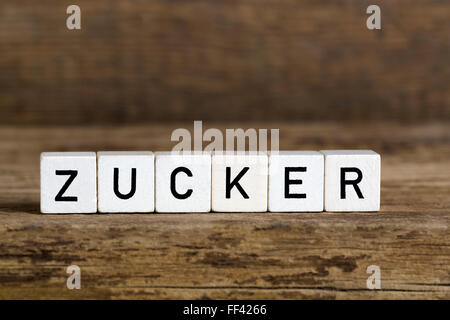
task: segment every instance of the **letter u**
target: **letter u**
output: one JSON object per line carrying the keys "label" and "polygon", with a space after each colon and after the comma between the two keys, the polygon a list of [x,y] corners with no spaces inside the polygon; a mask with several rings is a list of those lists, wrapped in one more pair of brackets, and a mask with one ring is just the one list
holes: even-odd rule
{"label": "letter u", "polygon": [[135,193],[136,191],[136,168],[132,168],[131,186],[131,190],[126,194],[122,194],[119,190],[119,168],[114,168],[114,192],[117,197],[124,200],[130,199]]}

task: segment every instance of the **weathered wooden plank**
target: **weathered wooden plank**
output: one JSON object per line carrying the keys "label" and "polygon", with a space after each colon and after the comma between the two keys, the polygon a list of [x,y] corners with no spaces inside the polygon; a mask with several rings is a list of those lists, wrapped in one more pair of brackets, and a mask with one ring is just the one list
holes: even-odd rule
{"label": "weathered wooden plank", "polygon": [[[447,124],[412,126],[377,124],[362,127],[331,124],[309,124],[281,125],[269,122],[268,128],[280,127],[282,149],[315,149],[337,147],[371,147],[382,155],[382,210],[377,213],[337,213],[187,214],[115,214],[46,216],[39,214],[39,152],[61,150],[168,149],[171,128],[163,125],[119,128],[97,127],[49,128],[0,127],[0,298],[223,298],[265,298],[288,299],[319,298],[387,298],[391,299],[432,298],[450,299],[450,233],[448,229],[450,220],[450,198],[449,133]],[[382,291],[366,290],[366,267],[373,264],[380,266],[382,274]],[[80,265],[82,272],[82,290],[67,290],[65,268],[72,264]],[[219,126],[236,127],[231,124]]]}

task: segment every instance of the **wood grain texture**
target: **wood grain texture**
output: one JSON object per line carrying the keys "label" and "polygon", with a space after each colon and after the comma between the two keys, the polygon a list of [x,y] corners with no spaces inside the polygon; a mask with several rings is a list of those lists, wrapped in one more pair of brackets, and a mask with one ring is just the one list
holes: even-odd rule
{"label": "wood grain texture", "polygon": [[[213,120],[220,121],[251,120],[328,120],[353,121],[385,119],[412,122],[450,119],[450,40],[450,2],[439,0],[408,0],[386,1],[353,0],[341,1],[284,0],[178,1],[154,0],[77,0],[82,10],[82,31],[68,31],[65,24],[67,2],[54,0],[1,0],[0,5],[0,124],[77,124],[100,123],[140,123],[152,121]],[[367,5],[378,3],[382,10],[382,31],[370,31],[366,29]]]}
{"label": "wood grain texture", "polygon": [[[286,149],[370,148],[382,154],[382,210],[377,213],[357,213],[165,214],[111,214],[50,216],[39,214],[39,152],[45,151],[90,150],[169,150],[172,127],[162,125],[117,127],[27,128],[0,127],[0,298],[104,298],[171,299],[176,298],[229,299],[233,298],[264,299],[310,299],[315,298],[338,299],[359,298],[378,299],[450,299],[450,163],[450,134],[447,123],[415,126],[380,123],[371,125],[349,126],[334,124],[298,124],[259,123],[267,128],[280,128],[281,148]],[[366,290],[366,268],[372,264],[380,266],[382,275],[382,291]],[[66,267],[72,264],[80,265],[82,274],[82,290],[66,289]],[[238,125],[221,123],[210,126],[234,128]]]}

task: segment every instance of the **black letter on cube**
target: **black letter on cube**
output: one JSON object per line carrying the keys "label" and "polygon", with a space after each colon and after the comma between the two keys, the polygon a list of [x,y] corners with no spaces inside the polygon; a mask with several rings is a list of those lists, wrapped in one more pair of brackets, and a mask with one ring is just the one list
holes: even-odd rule
{"label": "black letter on cube", "polygon": [[181,172],[185,173],[188,177],[192,177],[193,175],[191,171],[188,168],[184,167],[177,167],[171,174],[171,181],[170,188],[172,193],[175,198],[180,199],[186,199],[192,195],[193,191],[192,189],[189,189],[183,194],[178,193],[175,186],[176,176],[179,172]]}
{"label": "black letter on cube", "polygon": [[55,197],[55,201],[77,202],[78,198],[75,196],[63,196],[65,192],[66,192],[68,188],[77,176],[78,172],[77,170],[56,170],[55,173],[57,175],[68,175],[69,177],[58,193]]}
{"label": "black letter on cube", "polygon": [[245,199],[249,199],[248,195],[239,183],[239,181],[243,176],[249,169],[249,167],[244,167],[232,182],[230,184],[231,174],[231,169],[230,167],[226,167],[226,197],[227,199],[231,198],[231,190],[235,185],[241,194]]}
{"label": "black letter on cube", "polygon": [[125,200],[129,199],[135,194],[136,190],[136,168],[132,168],[132,176],[131,189],[129,193],[127,194],[122,194],[119,190],[119,168],[114,168],[114,192],[119,199]]}
{"label": "black letter on cube", "polygon": [[[341,187],[341,199],[345,199],[346,197],[346,185],[352,185],[355,190],[357,194],[359,199],[364,199],[364,198],[358,185],[361,181],[363,177],[363,175],[360,169],[353,167],[349,167],[347,168],[341,168],[341,177],[340,181]],[[344,175],[348,172],[353,172],[357,174],[357,178],[354,180],[346,180]]]}
{"label": "black letter on cube", "polygon": [[285,167],[285,197],[286,199],[293,198],[306,198],[306,194],[302,193],[298,194],[292,193],[292,195],[289,191],[289,186],[291,185],[298,184],[296,185],[302,184],[302,180],[300,179],[290,179],[288,175],[292,172],[306,172],[306,167]]}

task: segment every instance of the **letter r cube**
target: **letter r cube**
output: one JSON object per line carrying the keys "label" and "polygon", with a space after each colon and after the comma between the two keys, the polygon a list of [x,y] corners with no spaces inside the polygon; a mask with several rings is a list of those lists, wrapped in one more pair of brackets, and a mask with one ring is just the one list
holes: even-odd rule
{"label": "letter r cube", "polygon": [[325,211],[378,211],[380,208],[380,155],[373,151],[369,150],[321,150],[325,157]]}

